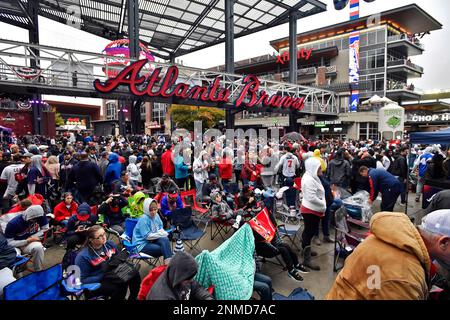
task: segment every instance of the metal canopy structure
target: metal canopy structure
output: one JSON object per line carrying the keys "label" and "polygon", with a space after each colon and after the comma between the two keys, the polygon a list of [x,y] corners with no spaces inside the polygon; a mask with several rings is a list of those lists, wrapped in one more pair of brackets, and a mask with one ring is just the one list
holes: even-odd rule
{"label": "metal canopy structure", "polygon": [[[221,43],[225,42],[225,0],[138,0],[139,33],[140,40],[152,50],[156,56],[167,60]],[[133,0],[9,0],[0,2],[0,21],[27,29],[33,28],[33,21],[27,10],[29,2],[38,1],[39,5],[38,14],[45,17],[111,40],[129,37],[128,22],[128,2]],[[236,0],[234,4],[234,39],[289,22],[289,15],[295,14],[298,19],[326,11],[326,5],[320,1],[314,0]]]}

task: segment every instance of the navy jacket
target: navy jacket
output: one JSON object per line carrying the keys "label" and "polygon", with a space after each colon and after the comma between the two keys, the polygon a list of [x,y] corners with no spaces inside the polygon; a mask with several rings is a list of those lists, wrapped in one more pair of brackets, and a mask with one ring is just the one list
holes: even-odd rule
{"label": "navy jacket", "polygon": [[[88,247],[83,248],[77,255],[75,260],[75,264],[80,268],[81,277],[80,278],[81,282],[86,284],[93,283],[99,283],[103,278],[104,274],[103,267],[105,263],[109,260],[107,256],[113,256],[119,252],[115,244],[111,241],[107,241],[101,251],[100,256],[94,253],[93,250]],[[106,255],[101,255],[102,251]]]}
{"label": "navy jacket", "polygon": [[83,194],[87,194],[90,195],[96,186],[97,184],[101,184],[103,180],[99,169],[98,165],[90,161],[80,161],[73,167],[70,174],[71,180],[76,184],[76,188]]}
{"label": "navy jacket", "polygon": [[396,192],[403,192],[403,186],[395,176],[383,169],[369,169],[370,198],[373,202],[375,200],[379,192],[383,193]]}
{"label": "navy jacket", "polygon": [[23,216],[20,214],[14,218],[10,221],[8,223],[5,230],[5,237],[8,239],[21,240],[25,240],[30,237],[42,230],[44,226],[48,225],[48,221],[46,216],[39,217],[36,223],[30,223],[24,220]]}
{"label": "navy jacket", "polygon": [[86,221],[80,221],[77,216],[76,214],[69,218],[67,226],[67,232],[66,230],[67,235],[71,235],[75,234],[75,230],[80,226],[92,227],[96,222],[97,222],[98,218],[96,215],[92,214],[90,216]]}

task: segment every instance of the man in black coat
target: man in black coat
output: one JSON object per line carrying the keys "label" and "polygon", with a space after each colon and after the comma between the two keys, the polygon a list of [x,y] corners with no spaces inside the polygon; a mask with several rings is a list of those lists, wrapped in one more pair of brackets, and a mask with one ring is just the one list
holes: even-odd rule
{"label": "man in black coat", "polygon": [[77,197],[78,203],[89,202],[89,199],[92,195],[96,186],[102,184],[103,180],[98,165],[90,161],[89,160],[89,155],[85,152],[81,152],[81,161],[75,164],[70,173],[69,180],[74,184],[77,191]]}
{"label": "man in black coat", "polygon": [[391,167],[391,173],[395,176],[397,176],[399,180],[402,184],[404,188],[404,192],[401,195],[401,203],[402,205],[406,204],[406,198],[407,194],[406,185],[408,177],[408,167],[406,158],[408,154],[408,147],[405,146],[400,149],[400,153],[399,155]]}
{"label": "man in black coat", "polygon": [[359,169],[363,166],[370,168],[376,168],[376,159],[371,155],[367,149],[363,148],[357,155],[359,156],[352,161],[352,176],[353,178],[351,188],[353,194],[360,190],[364,190],[370,193],[370,187],[368,179],[363,177],[359,174]]}

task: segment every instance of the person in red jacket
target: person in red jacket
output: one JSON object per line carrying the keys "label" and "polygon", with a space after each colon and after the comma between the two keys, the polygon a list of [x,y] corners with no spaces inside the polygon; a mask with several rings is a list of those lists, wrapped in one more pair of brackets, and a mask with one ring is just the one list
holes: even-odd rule
{"label": "person in red jacket", "polygon": [[226,152],[224,152],[221,160],[219,163],[219,175],[222,181],[222,185],[228,184],[232,178],[233,172],[233,163],[231,156]]}
{"label": "person in red jacket", "polygon": [[76,202],[73,200],[73,196],[70,192],[66,192],[63,196],[63,200],[59,204],[55,206],[54,210],[54,214],[56,223],[61,224],[64,226],[66,226],[69,219],[73,214],[76,214],[78,206]]}
{"label": "person in red jacket", "polygon": [[175,169],[173,160],[172,155],[172,145],[167,145],[166,147],[166,151],[162,154],[161,158],[161,162],[163,174],[167,174],[168,175],[173,179],[175,176]]}

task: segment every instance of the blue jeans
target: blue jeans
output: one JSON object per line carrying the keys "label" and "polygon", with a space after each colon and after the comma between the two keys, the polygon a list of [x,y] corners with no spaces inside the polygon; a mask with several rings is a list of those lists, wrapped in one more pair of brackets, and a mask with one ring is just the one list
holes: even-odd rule
{"label": "blue jeans", "polygon": [[253,287],[260,297],[261,300],[272,300],[272,282],[271,278],[263,274],[259,273],[255,273],[254,281],[254,285]]}
{"label": "blue jeans", "polygon": [[147,243],[141,251],[142,252],[146,254],[150,255],[154,257],[158,257],[163,256],[165,260],[166,259],[172,257],[173,254],[171,248],[170,242],[168,238],[167,237],[163,237],[156,240],[150,241]]}
{"label": "blue jeans", "polygon": [[202,199],[202,191],[204,183],[201,182],[197,180],[195,180],[196,190],[196,199],[197,201],[201,201]]}

